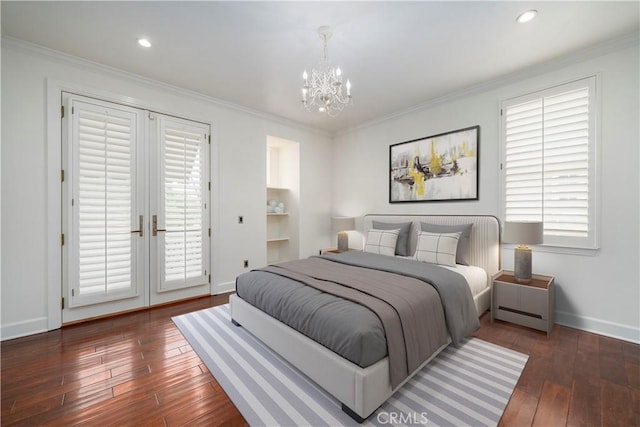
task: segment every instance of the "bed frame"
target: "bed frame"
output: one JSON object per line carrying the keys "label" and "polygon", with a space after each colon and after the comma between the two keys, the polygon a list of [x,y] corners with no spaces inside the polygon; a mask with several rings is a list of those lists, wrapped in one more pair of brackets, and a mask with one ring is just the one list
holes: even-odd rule
{"label": "bed frame", "polygon": [[[236,295],[232,295],[230,299],[231,317],[234,323],[243,327],[336,398],[342,405],[342,409],[358,422],[362,422],[418,371],[447,346],[439,349],[401,384],[393,390],[390,386],[388,357],[366,368],[362,368],[356,365],[244,301]],[[373,220],[387,222],[412,222],[410,243],[411,249],[415,249],[420,222],[448,225],[474,224],[470,235],[471,264],[484,268],[488,275],[488,284],[491,284],[490,277],[500,270],[500,223],[494,216],[447,216],[417,215],[376,215],[364,216],[363,230],[368,230]],[[490,307],[490,286],[474,298],[479,316]]]}

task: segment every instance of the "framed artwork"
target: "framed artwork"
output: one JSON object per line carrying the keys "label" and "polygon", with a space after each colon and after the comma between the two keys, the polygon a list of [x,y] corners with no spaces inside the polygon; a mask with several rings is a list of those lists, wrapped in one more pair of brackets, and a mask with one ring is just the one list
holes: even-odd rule
{"label": "framed artwork", "polygon": [[478,200],[480,126],[474,126],[445,133],[391,145],[389,153],[389,203],[445,201],[459,201]]}

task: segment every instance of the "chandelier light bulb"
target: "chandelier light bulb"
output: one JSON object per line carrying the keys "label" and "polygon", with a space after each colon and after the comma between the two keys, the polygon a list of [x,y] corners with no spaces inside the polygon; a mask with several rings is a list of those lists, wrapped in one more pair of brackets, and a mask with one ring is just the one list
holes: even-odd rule
{"label": "chandelier light bulb", "polygon": [[352,103],[351,88],[351,84],[347,79],[346,92],[343,86],[343,73],[340,67],[331,66],[328,57],[327,41],[332,37],[331,27],[323,26],[318,29],[318,34],[323,44],[323,58],[317,67],[314,67],[308,74],[305,69],[302,75],[304,82],[302,89],[302,104],[309,112],[317,111],[333,117],[337,116],[344,108],[348,104]]}

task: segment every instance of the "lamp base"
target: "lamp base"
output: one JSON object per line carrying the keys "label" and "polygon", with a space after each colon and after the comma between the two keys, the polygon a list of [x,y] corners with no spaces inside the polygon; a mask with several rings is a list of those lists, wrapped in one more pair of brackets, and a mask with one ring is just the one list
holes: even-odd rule
{"label": "lamp base", "polygon": [[517,246],[514,251],[514,277],[518,283],[527,284],[531,283],[532,277],[532,253],[531,248],[524,246]]}
{"label": "lamp base", "polygon": [[347,251],[348,251],[349,246],[348,241],[348,233],[345,231],[340,231],[339,233],[338,231],[337,247],[338,251],[342,252]]}

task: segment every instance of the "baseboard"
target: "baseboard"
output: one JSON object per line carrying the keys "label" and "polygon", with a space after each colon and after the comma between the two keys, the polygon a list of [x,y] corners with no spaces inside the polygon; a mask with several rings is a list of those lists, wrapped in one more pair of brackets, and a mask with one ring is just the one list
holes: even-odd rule
{"label": "baseboard", "polygon": [[626,325],[602,320],[584,316],[580,316],[572,313],[557,311],[555,313],[555,323],[574,328],[622,340],[640,344],[640,328],[636,328]]}
{"label": "baseboard", "polygon": [[[3,325],[0,328],[0,341],[8,340],[36,334],[49,331],[48,324],[48,320],[45,316],[40,318],[32,319],[14,323]],[[213,285],[212,295],[222,294],[235,291],[235,281],[234,281]],[[150,307],[145,307],[142,309],[146,309]]]}
{"label": "baseboard", "polygon": [[40,318],[32,319],[0,326],[2,327],[0,333],[1,335],[0,340],[3,341],[35,334],[49,331],[48,330],[48,320],[45,316]]}
{"label": "baseboard", "polygon": [[235,291],[235,281],[230,281],[232,282],[227,282],[216,284],[213,287],[212,291],[212,295],[214,295],[226,293]]}

